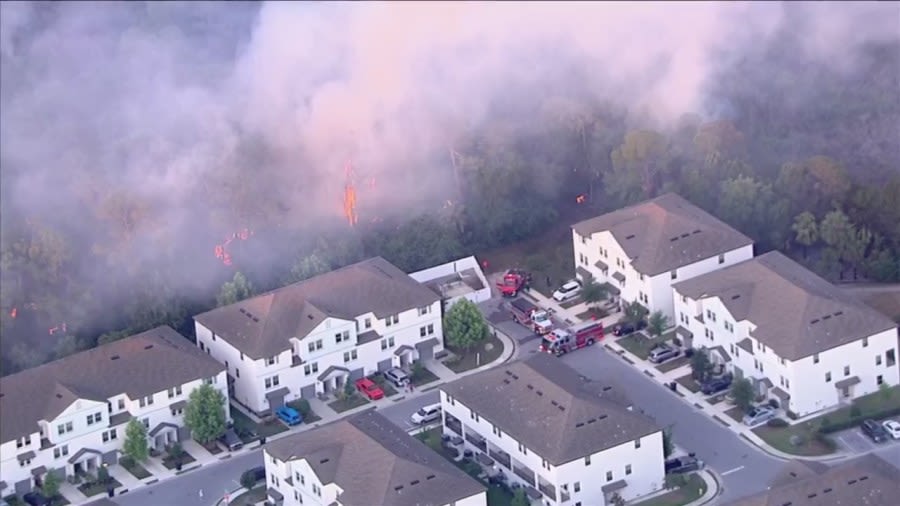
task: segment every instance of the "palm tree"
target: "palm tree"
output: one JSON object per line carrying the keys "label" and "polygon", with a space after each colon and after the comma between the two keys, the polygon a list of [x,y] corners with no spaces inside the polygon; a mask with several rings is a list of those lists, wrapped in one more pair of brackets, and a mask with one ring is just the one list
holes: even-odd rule
{"label": "palm tree", "polygon": [[810,211],[806,211],[796,216],[792,228],[795,233],[795,241],[803,246],[803,251],[804,259],[806,259],[808,253],[807,248],[817,242],[819,237],[817,221],[814,215]]}

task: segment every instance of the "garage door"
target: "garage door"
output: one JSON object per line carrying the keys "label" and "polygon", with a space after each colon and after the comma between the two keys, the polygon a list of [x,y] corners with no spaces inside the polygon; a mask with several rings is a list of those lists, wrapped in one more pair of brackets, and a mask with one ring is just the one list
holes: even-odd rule
{"label": "garage door", "polygon": [[434,357],[434,343],[426,341],[426,342],[419,343],[415,346],[419,355],[419,359],[423,361],[432,360]]}
{"label": "garage door", "polygon": [[392,368],[392,359],[388,358],[388,359],[378,362],[377,367],[379,372],[383,372],[388,370]]}
{"label": "garage door", "polygon": [[305,399],[312,399],[316,398],[316,389],[314,384],[312,384],[301,388],[301,397]]}
{"label": "garage door", "polygon": [[354,381],[363,377],[364,377],[364,368],[358,368],[360,369],[351,370],[349,376],[349,381]]}

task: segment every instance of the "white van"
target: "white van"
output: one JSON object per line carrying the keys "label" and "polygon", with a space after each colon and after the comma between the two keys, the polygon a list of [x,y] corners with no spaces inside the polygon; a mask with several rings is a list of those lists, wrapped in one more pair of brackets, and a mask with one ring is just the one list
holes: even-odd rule
{"label": "white van", "polygon": [[411,423],[418,425],[424,425],[440,419],[441,417],[441,404],[439,403],[423,406],[422,408],[411,416]]}

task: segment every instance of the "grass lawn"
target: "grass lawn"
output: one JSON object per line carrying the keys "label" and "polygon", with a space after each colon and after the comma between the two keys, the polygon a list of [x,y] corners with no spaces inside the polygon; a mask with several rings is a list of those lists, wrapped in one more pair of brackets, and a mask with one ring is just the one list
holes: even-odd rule
{"label": "grass lawn", "polygon": [[498,486],[489,486],[487,493],[487,506],[511,506],[513,498],[513,495],[509,491],[502,487]]}
{"label": "grass lawn", "polygon": [[163,458],[163,464],[167,469],[171,470],[176,468],[179,461],[183,466],[196,461],[190,454],[185,451],[183,451],[182,455],[177,459],[169,455]]}
{"label": "grass lawn", "polygon": [[310,408],[308,403],[302,399],[298,399],[287,403],[287,405],[293,408],[299,412],[303,419],[303,423],[310,424],[321,420],[321,417],[319,416]]}
{"label": "grass lawn", "polygon": [[[834,453],[836,448],[833,442],[825,436],[816,438],[808,423],[802,423],[791,426],[775,428],[764,425],[753,430],[753,432],[771,446],[783,452],[800,456],[820,456]],[[800,440],[798,445],[792,444],[792,436],[799,436]]]}
{"label": "grass lawn", "polygon": [[676,379],[675,381],[679,384],[693,393],[700,391],[700,386],[698,382],[693,378],[691,374],[688,374],[684,376]]}
{"label": "grass lawn", "polygon": [[443,363],[454,372],[459,373],[473,369],[482,365],[490,363],[500,357],[504,349],[503,344],[499,338],[489,335],[482,344],[468,351],[459,350],[449,347],[450,349],[457,357],[453,359],[449,359]]}
{"label": "grass lawn", "polygon": [[107,493],[108,487],[118,488],[122,484],[110,476],[108,483],[102,483],[96,482],[83,484],[77,487],[85,496],[90,497],[103,493],[103,494]]}
{"label": "grass lawn", "polygon": [[410,376],[412,385],[415,387],[420,387],[439,380],[439,377],[423,365],[415,368]]}
{"label": "grass lawn", "polygon": [[642,502],[638,503],[639,506],[682,506],[690,503],[700,498],[705,491],[705,482],[696,474],[691,474],[686,484],[678,489]]}
{"label": "grass lawn", "polygon": [[717,404],[721,402],[726,398],[727,394],[725,393],[721,393],[708,398],[707,397],[707,402],[708,402],[713,405]]}
{"label": "grass lawn", "polygon": [[580,320],[586,321],[589,320],[599,320],[609,315],[608,311],[598,308],[594,307],[590,307],[588,310],[578,314],[575,316]]}
{"label": "grass lawn", "polygon": [[385,379],[383,375],[378,374],[368,377],[381,388],[384,393],[385,397],[390,397],[398,393],[396,389],[390,382]]}
{"label": "grass lawn", "polygon": [[327,405],[339,413],[370,403],[363,395],[354,394],[354,395],[334,401]]}
{"label": "grass lawn", "polygon": [[740,407],[735,406],[724,412],[731,419],[740,423],[743,420],[744,414]]}
{"label": "grass lawn", "polygon": [[259,503],[266,500],[267,496],[267,486],[257,486],[241,495],[230,498],[229,506],[254,506]]}
{"label": "grass lawn", "polygon": [[201,445],[205,449],[213,455],[218,455],[223,451],[216,441],[209,442],[211,443]]}
{"label": "grass lawn", "polygon": [[637,332],[617,340],[618,344],[639,358],[646,360],[651,350],[655,345],[663,342],[671,337],[668,333],[656,338],[650,338],[642,332]]}
{"label": "grass lawn", "polygon": [[559,304],[560,306],[561,307],[565,309],[569,309],[582,303],[583,302],[580,296],[578,296]]}
{"label": "grass lawn", "polygon": [[[231,414],[234,424],[235,429],[244,443],[248,443],[256,440],[260,437],[268,437],[288,430],[288,428],[276,418],[259,423],[255,422],[238,409],[232,409]],[[256,435],[249,435],[251,433]]]}
{"label": "grass lawn", "polygon": [[655,367],[663,373],[671,371],[688,364],[691,360],[683,355],[675,359],[670,360],[659,365]]}
{"label": "grass lawn", "polygon": [[122,465],[125,469],[139,480],[147,478],[153,475],[137,462],[136,462],[129,466]]}

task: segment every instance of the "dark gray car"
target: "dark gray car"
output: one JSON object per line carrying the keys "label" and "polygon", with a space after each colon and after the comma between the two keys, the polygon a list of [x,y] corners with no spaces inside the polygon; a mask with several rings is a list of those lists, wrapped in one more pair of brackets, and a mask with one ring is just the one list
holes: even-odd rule
{"label": "dark gray car", "polygon": [[230,451],[235,451],[241,449],[243,446],[243,442],[233,428],[228,428],[219,438],[219,442],[224,446]]}

